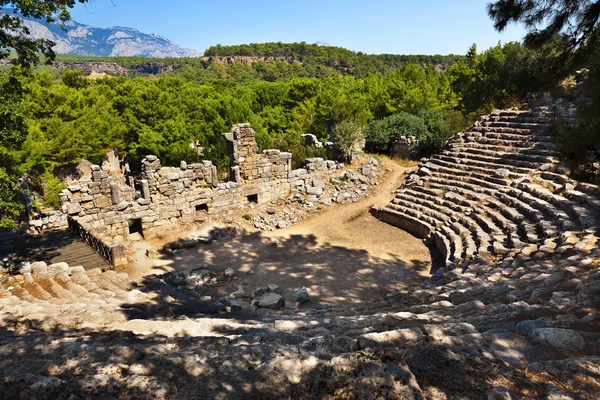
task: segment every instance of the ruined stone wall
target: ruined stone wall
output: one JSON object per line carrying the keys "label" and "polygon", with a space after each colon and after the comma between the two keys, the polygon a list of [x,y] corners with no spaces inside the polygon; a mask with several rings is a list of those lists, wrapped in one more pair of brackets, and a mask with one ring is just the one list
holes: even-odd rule
{"label": "ruined stone wall", "polygon": [[231,181],[238,183],[256,181],[268,181],[274,179],[281,179],[286,178],[291,170],[291,162],[292,154],[272,149],[263,151],[263,154],[258,153],[258,147],[256,143],[254,130],[248,124],[240,124],[233,126],[231,130],[223,135],[227,142],[228,154],[231,160]]}
{"label": "ruined stone wall", "polygon": [[392,143],[390,150],[390,154],[392,157],[396,157],[405,159],[409,159],[413,151],[418,147],[419,143],[415,136],[401,136]]}
{"label": "ruined stone wall", "polygon": [[[180,167],[162,167],[157,156],[149,155],[142,160],[142,177],[135,182],[131,177],[109,176],[102,166],[92,165],[92,175],[77,182],[61,192],[60,197],[63,212],[75,219],[83,226],[109,242],[121,242],[127,240],[130,225],[137,219],[145,233],[165,225],[180,222],[203,221],[208,214],[216,214],[253,202],[265,202],[288,195],[295,189],[310,186],[315,176],[334,167],[336,163],[317,159],[308,161],[307,168],[291,171],[291,154],[272,149],[258,154],[253,130],[247,124],[235,125],[226,135],[232,156],[232,172],[239,171],[238,176],[225,183],[219,183],[216,168],[211,161],[189,164],[182,162]],[[127,175],[128,169],[124,168],[123,175]]]}

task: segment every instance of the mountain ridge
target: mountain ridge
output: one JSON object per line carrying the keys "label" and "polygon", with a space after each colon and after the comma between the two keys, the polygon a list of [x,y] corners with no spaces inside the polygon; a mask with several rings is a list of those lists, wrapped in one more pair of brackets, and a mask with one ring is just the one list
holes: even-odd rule
{"label": "mountain ridge", "polygon": [[[156,33],[145,33],[130,27],[114,26],[107,28],[100,28],[82,24],[72,20],[65,22],[62,27],[59,23],[47,24],[43,21],[23,16],[17,13],[16,15],[25,21],[25,25],[30,31],[30,36],[36,39],[48,39],[56,43],[53,49],[57,54],[66,54],[103,57],[122,56],[161,58],[198,57],[203,54],[194,50],[182,48],[174,42]],[[0,9],[0,14],[14,14],[11,9]]]}

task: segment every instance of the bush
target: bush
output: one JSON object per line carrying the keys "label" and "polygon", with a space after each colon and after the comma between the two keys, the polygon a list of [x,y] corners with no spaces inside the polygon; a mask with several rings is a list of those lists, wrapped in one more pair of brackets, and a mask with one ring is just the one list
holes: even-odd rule
{"label": "bush", "polygon": [[423,154],[432,154],[440,151],[448,139],[452,136],[452,132],[442,113],[437,111],[422,111],[419,115],[423,120],[427,128],[427,134],[425,137],[419,138],[420,142],[420,152]]}
{"label": "bush", "polygon": [[409,114],[404,112],[372,122],[366,127],[366,151],[374,153],[387,153],[392,142],[401,136],[415,136],[420,142],[420,153],[427,154],[438,152],[452,135],[452,132],[441,111],[423,111],[416,115]]}
{"label": "bush", "polygon": [[420,140],[428,135],[427,127],[423,119],[419,117],[405,112],[403,112],[378,120],[373,121],[365,127],[366,143],[365,148],[367,152],[374,153],[387,153],[392,142],[396,139],[402,136],[416,136]]}

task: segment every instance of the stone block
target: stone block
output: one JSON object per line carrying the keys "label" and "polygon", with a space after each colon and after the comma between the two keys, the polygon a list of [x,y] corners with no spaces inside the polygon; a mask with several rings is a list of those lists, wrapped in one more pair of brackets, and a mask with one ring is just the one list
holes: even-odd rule
{"label": "stone block", "polygon": [[306,186],[306,193],[310,195],[321,196],[323,193],[323,189],[322,187]]}
{"label": "stone block", "polygon": [[72,215],[80,213],[82,209],[81,210],[81,205],[78,203],[70,203],[72,204],[67,204],[67,208],[66,213],[70,215]]}

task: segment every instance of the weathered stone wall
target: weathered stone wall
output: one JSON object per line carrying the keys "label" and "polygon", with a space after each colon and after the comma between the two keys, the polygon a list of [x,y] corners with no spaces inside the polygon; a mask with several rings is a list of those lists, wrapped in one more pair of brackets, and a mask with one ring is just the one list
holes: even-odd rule
{"label": "weathered stone wall", "polygon": [[415,136],[401,136],[392,143],[390,150],[390,154],[392,157],[396,157],[405,159],[409,159],[413,151],[418,147],[419,143]]}
{"label": "weathered stone wall", "polygon": [[61,192],[60,197],[63,212],[75,219],[85,228],[111,242],[119,242],[127,240],[130,225],[136,220],[140,220],[142,231],[147,232],[170,223],[200,221],[205,219],[207,214],[218,214],[229,209],[242,206],[251,202],[265,202],[288,195],[295,189],[311,186],[313,179],[321,173],[335,167],[335,162],[318,159],[310,159],[305,169],[291,171],[291,154],[273,150],[266,150],[262,154],[258,153],[253,131],[247,123],[234,126],[226,135],[232,162],[232,179],[225,183],[219,183],[216,168],[211,161],[189,164],[182,162],[179,168],[161,166],[160,160],[151,154],[142,160],[142,177],[136,181],[128,175],[128,169],[124,167],[122,176],[108,175],[102,166],[93,165],[91,177],[86,177]]}
{"label": "weathered stone wall", "polygon": [[234,125],[231,130],[223,135],[227,143],[228,154],[231,160],[231,175],[230,180],[237,183],[256,181],[268,181],[274,179],[280,179],[287,178],[291,169],[291,160],[292,154],[272,149],[263,151],[263,154],[258,153],[258,147],[256,143],[254,130],[247,124]]}

